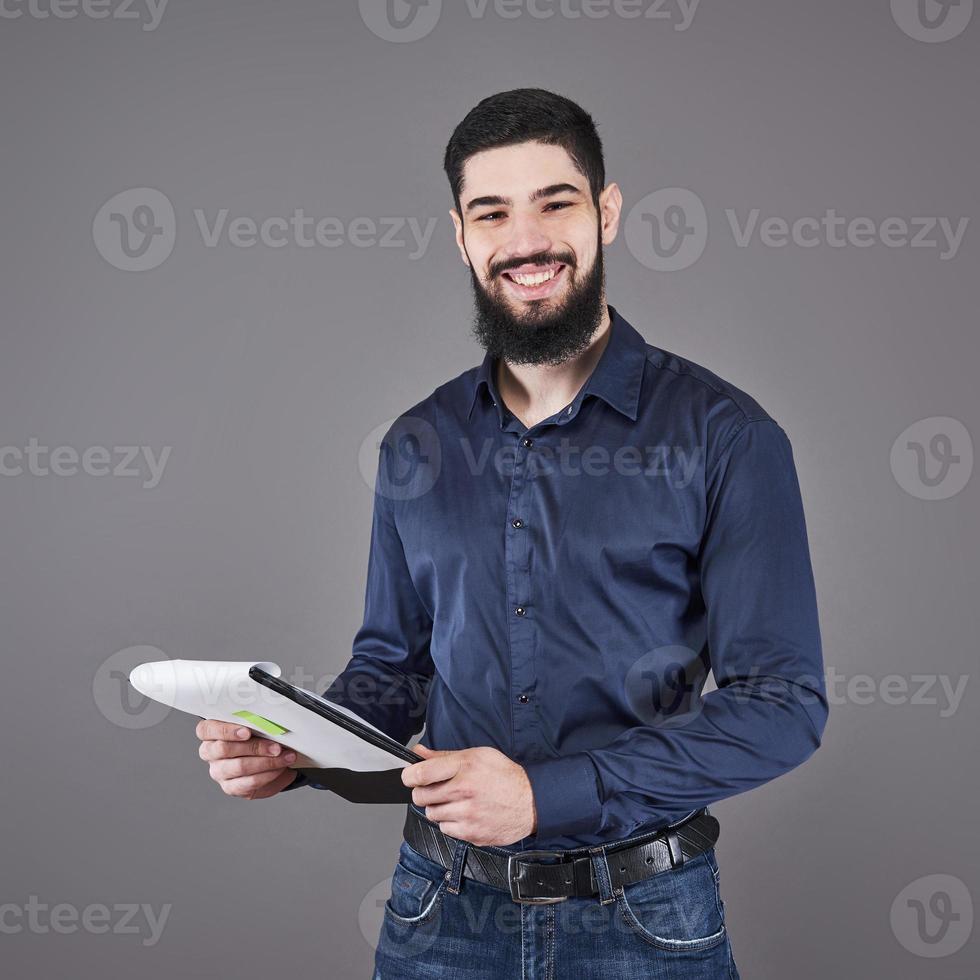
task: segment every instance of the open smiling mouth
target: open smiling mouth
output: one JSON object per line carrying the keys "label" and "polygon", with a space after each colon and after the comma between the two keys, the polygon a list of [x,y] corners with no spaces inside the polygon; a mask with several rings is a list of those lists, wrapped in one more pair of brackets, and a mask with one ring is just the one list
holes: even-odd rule
{"label": "open smiling mouth", "polygon": [[537,299],[544,298],[555,292],[566,276],[567,266],[561,263],[556,263],[552,265],[522,268],[520,271],[512,270],[505,271],[502,276],[511,292],[522,299]]}

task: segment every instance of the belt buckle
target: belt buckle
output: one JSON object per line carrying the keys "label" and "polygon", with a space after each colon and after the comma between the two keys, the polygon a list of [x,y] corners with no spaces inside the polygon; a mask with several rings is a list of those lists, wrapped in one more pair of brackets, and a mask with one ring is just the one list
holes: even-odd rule
{"label": "belt buckle", "polygon": [[519,892],[519,884],[514,873],[514,859],[521,861],[540,856],[551,856],[562,858],[563,852],[551,850],[529,850],[520,852],[511,852],[508,857],[507,868],[507,877],[511,896],[513,900],[522,904],[549,904],[564,901],[569,896],[546,897],[522,896]]}

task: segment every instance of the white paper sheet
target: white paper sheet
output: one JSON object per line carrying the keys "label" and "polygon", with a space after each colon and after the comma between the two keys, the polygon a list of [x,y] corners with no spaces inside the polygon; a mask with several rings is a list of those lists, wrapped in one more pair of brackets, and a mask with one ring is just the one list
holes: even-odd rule
{"label": "white paper sheet", "polygon": [[[249,667],[256,665],[276,677],[281,676],[281,668],[276,663],[256,661],[239,662],[184,660],[177,659],[145,663],[134,668],[129,675],[130,684],[147,697],[195,716],[238,724],[296,751],[298,756],[291,768],[342,768],[363,772],[402,768],[410,764],[388,753],[253,680],[248,674]],[[245,710],[288,730],[285,734],[272,734],[235,713]],[[381,734],[380,730],[344,706],[327,701],[330,706]],[[312,697],[325,701],[313,692],[307,691]]]}

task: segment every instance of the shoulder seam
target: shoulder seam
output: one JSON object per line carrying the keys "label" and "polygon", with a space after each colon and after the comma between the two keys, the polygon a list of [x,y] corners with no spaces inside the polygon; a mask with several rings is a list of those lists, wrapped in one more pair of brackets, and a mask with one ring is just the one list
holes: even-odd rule
{"label": "shoulder seam", "polygon": [[689,371],[680,371],[663,363],[655,363],[653,357],[657,352],[666,353],[648,344],[646,360],[659,370],[669,371],[679,377],[686,377],[708,388],[716,394],[724,398],[733,405],[742,416],[738,431],[749,421],[766,420],[776,421],[760,406],[763,415],[750,415],[730,393]]}
{"label": "shoulder seam", "polygon": [[781,429],[778,422],[767,414],[766,416],[751,417],[747,417],[740,421],[723,445],[717,452],[714,462],[710,468],[711,472],[708,479],[713,478],[715,468],[719,463],[722,458],[742,432],[751,422],[769,422],[777,427]]}

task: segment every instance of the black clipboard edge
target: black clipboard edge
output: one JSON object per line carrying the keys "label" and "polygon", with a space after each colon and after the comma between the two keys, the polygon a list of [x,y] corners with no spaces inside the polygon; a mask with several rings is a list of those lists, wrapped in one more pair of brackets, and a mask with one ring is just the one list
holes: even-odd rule
{"label": "black clipboard edge", "polygon": [[296,770],[305,776],[315,785],[333,792],[352,803],[386,804],[407,803],[412,802],[412,788],[404,785],[401,781],[402,769],[361,772],[337,768],[328,769],[308,768],[303,767]]}
{"label": "black clipboard edge", "polygon": [[309,710],[401,760],[412,763],[424,761],[423,757],[416,754],[397,741],[362,725],[341,712],[325,705],[302,689],[270,674],[257,665],[252,665],[248,672],[251,679]]}

